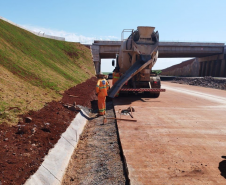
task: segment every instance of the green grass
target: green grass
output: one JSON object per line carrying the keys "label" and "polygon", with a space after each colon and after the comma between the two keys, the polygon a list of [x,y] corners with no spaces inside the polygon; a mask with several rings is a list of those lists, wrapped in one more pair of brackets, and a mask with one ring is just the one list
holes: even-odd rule
{"label": "green grass", "polygon": [[162,71],[160,70],[152,70],[153,73],[154,71],[157,75],[161,74]]}
{"label": "green grass", "polygon": [[[79,84],[90,76],[85,73],[78,78],[75,72],[83,73],[80,69],[79,65],[89,66],[91,61],[90,54],[85,48],[82,51],[78,43],[72,43],[60,41],[38,37],[30,33],[1,20],[0,21],[0,30],[1,48],[0,53],[1,65],[18,76],[24,79],[27,78],[34,78],[29,82],[33,85],[40,86],[44,88],[51,88],[57,90],[62,90],[65,88],[64,83],[63,87],[56,85],[58,80],[54,78],[54,73],[58,75],[58,77],[64,80],[68,87],[70,86],[71,82]],[[53,73],[53,76],[48,75],[48,73],[44,74],[42,70],[44,68]],[[91,71],[94,73],[93,68]]]}
{"label": "green grass", "polygon": [[[59,99],[60,94],[71,87],[86,80],[95,74],[90,50],[84,46],[78,43],[60,41],[39,37],[29,32],[14,26],[0,19],[0,73],[2,73],[0,77],[0,111],[4,111],[11,106],[11,108],[15,104],[19,104],[23,105],[27,103],[23,101],[32,101],[33,96],[25,98],[26,90],[31,95],[36,93],[31,90],[42,93],[39,99],[42,105],[43,105],[45,101],[50,101],[57,97]],[[21,114],[34,108],[32,107],[26,109],[22,108]],[[17,101],[12,104],[11,99],[17,99]],[[22,96],[23,97],[20,103],[18,97]],[[37,107],[41,108],[41,105]],[[4,116],[0,116],[1,117],[5,117],[5,113]]]}
{"label": "green grass", "polygon": [[105,75],[109,75],[107,74],[111,73],[113,72],[101,72]]}

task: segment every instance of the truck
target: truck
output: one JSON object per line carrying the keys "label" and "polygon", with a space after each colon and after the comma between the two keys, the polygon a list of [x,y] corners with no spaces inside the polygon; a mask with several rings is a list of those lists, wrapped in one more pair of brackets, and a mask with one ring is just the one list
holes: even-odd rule
{"label": "truck", "polygon": [[[156,62],[158,57],[159,34],[158,31],[154,31],[156,27],[144,26],[138,26],[137,30],[129,29],[124,29],[122,32],[122,39],[123,41],[120,48],[119,52],[116,57],[116,65],[114,60],[112,61],[112,65],[119,69],[119,70],[122,75],[116,83],[112,87],[109,91],[108,96],[112,98],[119,92],[122,93],[143,93],[147,95],[152,98],[158,98],[161,92],[165,92],[165,89],[161,89],[161,82],[160,78],[157,74],[152,72],[152,68]],[[123,36],[125,32],[131,32],[130,36],[124,40]]]}

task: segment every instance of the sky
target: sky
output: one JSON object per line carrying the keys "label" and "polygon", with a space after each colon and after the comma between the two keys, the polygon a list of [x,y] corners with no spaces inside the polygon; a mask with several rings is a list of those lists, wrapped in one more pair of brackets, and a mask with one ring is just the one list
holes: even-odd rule
{"label": "sky", "polygon": [[[102,0],[51,0],[47,1],[41,0],[36,1],[20,0],[0,0],[0,16],[28,29],[55,36],[65,37],[66,41],[79,42],[86,44],[92,44],[93,40],[121,40],[121,33],[123,29],[135,29],[139,26],[154,26],[156,31],[158,30],[160,37],[160,41],[191,42],[213,42],[226,43],[226,27],[225,20],[226,0],[138,0],[116,0],[112,1]],[[163,69],[186,60],[189,58],[159,58],[153,69]],[[107,60],[102,60],[101,71],[108,72],[112,71],[111,63],[111,59]]]}

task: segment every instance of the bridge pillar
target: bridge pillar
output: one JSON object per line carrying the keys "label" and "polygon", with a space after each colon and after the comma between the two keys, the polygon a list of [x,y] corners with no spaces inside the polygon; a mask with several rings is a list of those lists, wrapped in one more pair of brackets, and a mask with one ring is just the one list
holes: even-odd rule
{"label": "bridge pillar", "polygon": [[220,74],[222,77],[226,77],[226,60],[222,60],[221,65],[221,69]]}
{"label": "bridge pillar", "polygon": [[207,61],[205,62],[206,64],[205,75],[203,76],[209,76],[209,73],[208,75],[210,67],[209,66],[209,62],[211,61]]}
{"label": "bridge pillar", "polygon": [[214,74],[213,75],[214,71],[214,60],[211,60],[210,63],[210,75],[208,76],[213,76]]}
{"label": "bridge pillar", "polygon": [[101,61],[94,61],[95,68],[96,72],[96,74],[100,73],[101,69]]}
{"label": "bridge pillar", "polygon": [[221,67],[221,72],[220,73],[222,77],[226,77],[226,47],[224,47],[224,59],[222,60]]}
{"label": "bridge pillar", "polygon": [[211,76],[211,67],[212,61],[208,61],[207,64],[208,62],[208,70],[206,76]]}
{"label": "bridge pillar", "polygon": [[202,76],[203,63],[204,62],[200,62],[199,72],[199,76]]}
{"label": "bridge pillar", "polygon": [[222,60],[218,60],[217,62],[216,69],[216,77],[220,77],[221,64]]}
{"label": "bridge pillar", "polygon": [[99,55],[100,51],[99,52],[100,49],[98,45],[91,45],[91,49],[92,55],[93,60],[96,72],[96,74],[100,73],[101,66],[100,53]]}
{"label": "bridge pillar", "polygon": [[206,64],[206,62],[203,62],[203,63],[202,76],[205,76]]}
{"label": "bridge pillar", "polygon": [[215,77],[216,77],[217,73],[217,60],[215,60],[214,63],[213,67],[213,71],[212,76]]}
{"label": "bridge pillar", "polygon": [[225,57],[226,55],[222,54],[218,54],[220,55],[215,55],[206,57],[198,58],[198,60],[200,63],[199,76],[203,77],[206,76],[220,77],[224,77],[226,72],[225,73],[226,68]]}

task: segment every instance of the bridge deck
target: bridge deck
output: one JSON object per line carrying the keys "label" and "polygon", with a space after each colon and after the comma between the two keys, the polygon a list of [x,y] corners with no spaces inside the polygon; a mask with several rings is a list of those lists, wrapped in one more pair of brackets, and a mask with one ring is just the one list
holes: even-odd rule
{"label": "bridge deck", "polygon": [[[220,54],[224,53],[224,43],[214,43],[184,42],[160,42],[159,45],[159,58],[169,58],[174,57],[172,58],[181,57],[202,57]],[[98,55],[101,59],[108,58],[115,58],[115,55],[119,52],[122,41],[94,41],[93,46],[92,44],[93,48],[97,48],[99,49],[95,50],[95,52],[93,52],[93,55]]]}

